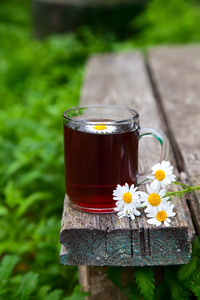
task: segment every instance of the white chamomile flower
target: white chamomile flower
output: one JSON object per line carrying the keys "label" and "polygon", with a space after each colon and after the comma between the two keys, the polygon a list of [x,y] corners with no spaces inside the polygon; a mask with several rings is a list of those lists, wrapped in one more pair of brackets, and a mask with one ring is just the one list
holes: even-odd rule
{"label": "white chamomile flower", "polygon": [[171,205],[167,205],[169,206],[164,209],[164,208],[161,210],[157,212],[147,214],[147,218],[148,217],[152,219],[147,220],[148,223],[153,225],[160,226],[164,221],[164,225],[168,227],[170,225],[171,221],[169,218],[169,217],[173,217],[177,214],[174,212],[173,211],[174,206],[173,204]]}
{"label": "white chamomile flower", "polygon": [[174,181],[176,176],[173,173],[173,166],[171,166],[169,161],[162,161],[161,163],[155,164],[152,168],[152,175],[147,177],[150,179],[153,179],[153,181],[150,185],[151,188],[156,189],[161,187],[165,187],[164,188],[173,181]]}
{"label": "white chamomile flower", "polygon": [[103,133],[103,134],[107,133],[111,133],[116,131],[116,127],[108,124],[100,123],[96,123],[98,124],[91,125],[87,125],[85,126],[85,130],[92,133]]}
{"label": "white chamomile flower", "polygon": [[162,206],[167,206],[167,200],[169,200],[169,197],[163,197],[166,195],[166,191],[167,190],[163,189],[159,191],[159,187],[155,188],[157,189],[152,189],[148,184],[146,186],[148,194],[144,192],[138,192],[140,199],[143,203],[143,207],[146,207],[145,212],[146,213],[155,213],[159,211]]}
{"label": "white chamomile flower", "polygon": [[137,187],[134,187],[134,184],[131,185],[129,190],[129,186],[126,182],[124,186],[122,186],[118,184],[116,190],[113,191],[113,198],[116,202],[116,206],[115,210],[118,211],[118,215],[120,218],[126,216],[131,217],[133,220],[135,217],[135,215],[139,217],[140,213],[136,208],[141,207],[141,202],[139,198],[137,191],[136,193]]}

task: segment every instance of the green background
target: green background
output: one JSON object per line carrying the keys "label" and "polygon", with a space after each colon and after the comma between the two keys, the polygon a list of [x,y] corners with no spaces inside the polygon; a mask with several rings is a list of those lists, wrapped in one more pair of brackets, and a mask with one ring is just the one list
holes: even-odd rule
{"label": "green background", "polygon": [[[84,295],[80,291],[77,268],[73,266],[60,266],[59,261],[59,254],[60,250],[59,235],[64,195],[63,131],[62,126],[62,114],[67,108],[78,105],[80,90],[84,77],[86,59],[93,53],[109,51],[114,52],[138,49],[144,52],[152,45],[200,43],[200,7],[198,1],[174,0],[165,1],[159,0],[147,1],[143,8],[133,12],[133,17],[125,25],[125,32],[103,27],[101,23],[94,26],[87,24],[63,35],[55,34],[41,40],[34,38],[34,32],[32,24],[31,2],[23,0],[2,0],[0,7],[0,254],[1,258],[0,273],[0,299],[33,299],[49,300],[70,299],[79,300],[84,299]],[[153,268],[135,269],[135,285],[122,290],[132,299],[184,299],[191,299],[195,295],[200,300],[200,265],[199,261],[200,245],[196,239],[193,254],[190,264],[186,266],[165,268],[163,282],[154,284]],[[119,280],[115,278],[116,272],[110,269],[109,277],[120,286]]]}

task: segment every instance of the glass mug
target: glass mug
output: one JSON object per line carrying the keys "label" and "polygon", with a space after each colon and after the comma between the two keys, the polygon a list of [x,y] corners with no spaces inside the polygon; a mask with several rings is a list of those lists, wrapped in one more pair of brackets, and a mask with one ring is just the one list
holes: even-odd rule
{"label": "glass mug", "polygon": [[160,161],[168,159],[169,151],[169,143],[164,133],[158,130],[151,128],[140,128],[139,123],[139,115],[137,111],[126,107],[110,105],[90,105],[72,108],[65,111],[63,115],[64,127],[64,150],[65,172],[65,191],[69,198],[71,206],[82,211],[96,213],[109,213],[114,212],[115,202],[113,199],[113,190],[116,189],[117,184],[124,185],[125,183],[138,185],[138,177],[145,179],[148,173],[138,174],[138,142],[141,138],[149,136],[156,138],[160,142],[161,148],[161,154]]}

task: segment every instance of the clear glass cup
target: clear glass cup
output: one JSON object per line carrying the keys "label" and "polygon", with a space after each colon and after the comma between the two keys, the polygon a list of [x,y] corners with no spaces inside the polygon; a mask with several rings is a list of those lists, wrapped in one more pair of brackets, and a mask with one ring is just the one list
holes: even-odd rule
{"label": "clear glass cup", "polygon": [[154,137],[159,141],[161,148],[161,154],[160,161],[168,159],[169,153],[169,142],[165,135],[162,131],[151,128],[140,128],[139,123],[139,115],[137,111],[126,107],[110,105],[90,105],[72,108],[65,111],[63,115],[64,127],[64,149],[65,171],[65,191],[68,196],[73,207],[82,211],[96,213],[109,213],[114,212],[115,202],[112,195],[114,189],[116,189],[117,184],[124,185],[125,183],[138,185],[138,182],[144,181],[147,177],[148,172],[141,174],[138,173],[138,143],[141,138],[146,137]]}

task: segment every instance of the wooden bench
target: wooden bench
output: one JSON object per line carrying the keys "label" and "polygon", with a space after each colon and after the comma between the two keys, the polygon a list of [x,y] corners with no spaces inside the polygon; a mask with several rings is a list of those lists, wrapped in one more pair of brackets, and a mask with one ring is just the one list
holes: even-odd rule
{"label": "wooden bench", "polygon": [[[140,114],[141,127],[153,127],[163,130],[171,141],[171,162],[175,169],[177,180],[192,185],[200,185],[200,100],[200,87],[199,83],[200,75],[200,46],[195,46],[185,47],[163,47],[149,50],[146,61],[140,52],[96,55],[90,58],[87,64],[85,81],[82,91],[80,104],[118,104],[136,109]],[[148,225],[145,214],[133,221],[126,218],[119,219],[116,214],[108,214],[104,215],[84,213],[73,209],[69,205],[67,196],[65,197],[60,236],[61,249],[60,258],[61,264],[72,265],[79,265],[80,281],[85,291],[89,291],[91,295],[89,299],[101,299],[102,295],[108,299],[124,299],[124,297],[114,285],[106,277],[107,266],[125,266],[124,270],[129,270],[131,266],[159,266],[173,264],[186,264],[191,258],[191,247],[195,232],[200,233],[200,194],[196,192],[177,201],[175,210],[177,214],[169,228],[163,226],[157,227]],[[158,144],[152,143],[152,139],[146,139],[140,143],[140,170],[149,169],[159,160]]]}

